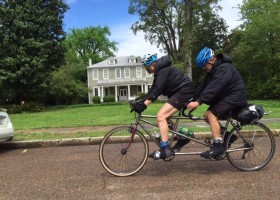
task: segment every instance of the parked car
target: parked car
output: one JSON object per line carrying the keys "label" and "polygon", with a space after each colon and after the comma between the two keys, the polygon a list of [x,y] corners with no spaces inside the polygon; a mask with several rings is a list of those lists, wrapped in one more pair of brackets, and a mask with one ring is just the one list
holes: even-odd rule
{"label": "parked car", "polygon": [[8,115],[8,114],[5,109],[1,109],[0,107],[0,142],[7,141],[11,140],[13,138],[14,134],[14,130],[13,125]]}

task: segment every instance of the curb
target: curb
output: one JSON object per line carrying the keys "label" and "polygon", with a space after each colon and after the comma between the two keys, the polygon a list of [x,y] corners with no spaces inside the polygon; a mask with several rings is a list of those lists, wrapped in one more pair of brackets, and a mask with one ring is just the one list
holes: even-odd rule
{"label": "curb", "polygon": [[4,142],[0,144],[0,149],[16,149],[33,148],[52,147],[71,146],[91,145],[95,145],[100,144],[103,138],[104,137],[91,137],[89,138],[74,138],[68,139],[48,140],[41,140],[21,141],[12,141]]}
{"label": "curb", "polygon": [[[75,138],[67,139],[47,140],[40,140],[20,141],[9,141],[0,143],[0,149],[4,150],[7,149],[17,149],[38,148],[55,147],[72,146],[93,145],[99,145],[104,137],[89,137],[87,138]],[[196,135],[195,136],[196,139],[203,139],[212,135],[209,133],[201,133]],[[146,136],[146,138],[150,143],[151,139],[149,136],[148,136]]]}

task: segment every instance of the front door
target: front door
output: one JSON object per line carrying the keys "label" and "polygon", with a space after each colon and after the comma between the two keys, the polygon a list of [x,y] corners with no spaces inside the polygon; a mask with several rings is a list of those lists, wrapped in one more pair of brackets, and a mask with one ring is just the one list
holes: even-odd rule
{"label": "front door", "polygon": [[127,89],[125,88],[120,88],[119,95],[119,100],[127,100]]}

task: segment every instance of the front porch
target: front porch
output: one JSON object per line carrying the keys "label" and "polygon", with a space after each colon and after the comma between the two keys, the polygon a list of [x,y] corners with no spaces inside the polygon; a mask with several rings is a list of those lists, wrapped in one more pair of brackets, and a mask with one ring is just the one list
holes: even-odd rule
{"label": "front porch", "polygon": [[126,101],[133,100],[137,97],[139,92],[142,92],[147,93],[148,89],[148,85],[146,84],[138,84],[136,85],[128,85],[110,86],[102,86],[98,88],[100,93],[98,94],[100,94],[101,102],[103,102],[103,98],[106,96],[114,96],[115,98],[115,102],[120,101]]}

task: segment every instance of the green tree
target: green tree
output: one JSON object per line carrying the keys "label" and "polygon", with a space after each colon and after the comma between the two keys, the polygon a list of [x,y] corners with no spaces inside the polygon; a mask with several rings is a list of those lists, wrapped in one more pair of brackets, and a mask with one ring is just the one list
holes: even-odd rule
{"label": "green tree", "polygon": [[24,1],[18,0],[2,0],[0,3],[0,77],[1,85],[1,101],[7,101],[18,102],[22,100],[30,101],[42,99],[47,95],[49,82],[49,74],[63,63],[63,58],[64,50],[60,42],[64,39],[64,34],[62,26],[64,14],[68,7],[62,0],[28,0]]}
{"label": "green tree", "polygon": [[81,29],[72,29],[70,33],[67,36],[66,41],[67,49],[79,57],[82,62],[84,66],[84,67],[88,65],[88,59],[92,59],[93,64],[101,61],[109,57],[114,55],[113,52],[118,50],[116,48],[117,42],[113,41],[111,41],[107,38],[112,34],[107,26],[103,27],[103,28],[99,26],[97,27],[89,27]]}
{"label": "green tree", "polygon": [[99,26],[97,27],[91,27],[80,29],[73,29],[66,37],[66,39],[63,44],[67,50],[65,54],[65,64],[60,68],[52,73],[51,80],[50,94],[49,101],[55,104],[64,104],[83,103],[87,102],[88,89],[86,85],[86,68],[88,65],[88,60],[91,59],[93,64],[101,61],[109,57],[115,55],[112,53],[118,49],[116,48],[117,42],[111,41],[106,37],[110,35],[109,27],[102,28]]}
{"label": "green tree", "polygon": [[69,63],[54,71],[51,75],[50,92],[50,96],[48,97],[49,103],[56,104],[56,105],[67,104],[87,103],[87,98],[88,90],[86,84],[79,79],[80,77],[80,72],[75,63]]}
{"label": "green tree", "polygon": [[233,58],[235,61],[246,82],[248,93],[250,98],[265,99],[280,99],[280,78],[279,74],[280,66],[280,25],[280,1],[272,0],[245,0],[243,5],[241,7],[241,12],[244,23],[242,26],[242,32],[240,41],[232,52]]}
{"label": "green tree", "polygon": [[219,0],[209,0],[205,1],[199,0],[130,0],[129,14],[139,14],[139,21],[138,21],[132,25],[132,30],[136,33],[142,30],[145,34],[145,39],[149,41],[153,44],[161,45],[174,61],[180,65],[185,65],[184,70],[189,77],[192,77],[192,62],[193,55],[197,53],[200,48],[210,43],[210,39],[215,46],[219,45],[220,43],[226,35],[226,26],[224,20],[215,14],[214,8],[219,8],[216,4]]}

